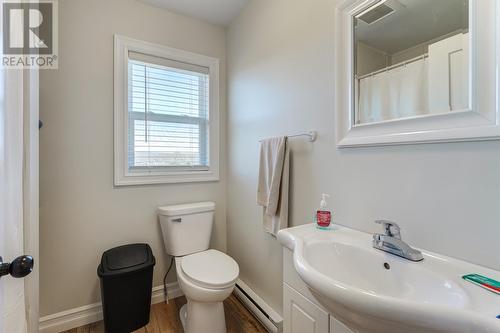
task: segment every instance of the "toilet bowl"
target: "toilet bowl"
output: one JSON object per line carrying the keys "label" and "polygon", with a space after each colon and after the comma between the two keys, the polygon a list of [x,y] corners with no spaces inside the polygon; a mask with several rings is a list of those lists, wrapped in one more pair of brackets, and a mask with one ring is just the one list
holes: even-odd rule
{"label": "toilet bowl", "polygon": [[190,333],[206,332],[225,333],[226,329],[223,301],[231,294],[235,286],[239,271],[237,263],[230,257],[221,252],[214,250],[209,250],[182,257],[175,258],[178,282],[187,299],[187,304],[182,307],[180,313],[181,320],[185,332]]}
{"label": "toilet bowl", "polygon": [[169,255],[174,256],[177,274],[177,279],[180,287],[187,299],[187,304],[180,309],[180,317],[185,333],[226,333],[226,328],[223,302],[232,292],[239,274],[238,264],[229,256],[219,251],[209,248],[209,244],[213,222],[213,213],[216,205],[210,202],[158,207],[158,213],[166,251]]}

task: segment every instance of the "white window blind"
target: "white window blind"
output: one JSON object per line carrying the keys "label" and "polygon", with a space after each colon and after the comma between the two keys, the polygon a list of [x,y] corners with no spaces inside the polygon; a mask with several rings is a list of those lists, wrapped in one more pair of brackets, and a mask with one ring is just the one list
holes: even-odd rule
{"label": "white window blind", "polygon": [[209,170],[209,165],[209,81],[209,69],[205,67],[133,52],[129,52],[128,59],[128,162],[129,170],[158,169],[165,168],[174,169]]}

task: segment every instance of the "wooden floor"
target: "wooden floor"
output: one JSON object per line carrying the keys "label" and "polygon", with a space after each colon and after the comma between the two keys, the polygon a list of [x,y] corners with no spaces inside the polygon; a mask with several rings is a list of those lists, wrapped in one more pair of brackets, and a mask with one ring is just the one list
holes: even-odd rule
{"label": "wooden floor", "polygon": [[[163,302],[153,305],[151,309],[150,321],[147,326],[134,333],[183,333],[182,325],[179,318],[179,308],[186,303],[185,297],[180,297],[170,301],[168,305]],[[263,333],[267,332],[264,328],[242,304],[233,294],[224,301],[226,324],[228,333]],[[104,333],[104,326],[102,321],[63,332],[64,333]]]}

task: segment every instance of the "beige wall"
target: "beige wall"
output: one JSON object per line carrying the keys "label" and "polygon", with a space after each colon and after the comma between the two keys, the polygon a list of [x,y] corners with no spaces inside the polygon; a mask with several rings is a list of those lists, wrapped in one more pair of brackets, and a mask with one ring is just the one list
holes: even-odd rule
{"label": "beige wall", "polygon": [[428,44],[420,44],[405,50],[403,50],[390,56],[390,65],[398,64],[404,61],[406,61],[423,55],[424,54],[428,52]]}
{"label": "beige wall", "polygon": [[338,150],[335,146],[334,99],[334,0],[253,0],[228,31],[228,211],[227,241],[228,251],[239,263],[243,280],[276,309],[282,309],[282,259],[281,248],[276,241],[263,232],[261,224],[261,209],[255,204],[259,138],[317,129],[319,134],[317,142],[311,144],[302,139],[292,139],[290,225],[297,225],[311,222],[322,192],[331,193],[330,206],[335,210],[334,221],[371,233],[381,228],[371,222],[377,218],[396,220],[403,228],[403,238],[420,247],[494,268],[500,269],[500,157],[500,141],[403,146]]}
{"label": "beige wall", "polygon": [[360,76],[371,73],[384,68],[388,65],[388,60],[389,56],[382,51],[367,45],[361,42],[357,42],[356,49],[356,72],[358,76]]}
{"label": "beige wall", "polygon": [[[59,69],[41,71],[40,113],[45,125],[40,134],[40,299],[42,316],[100,301],[96,269],[103,251],[114,246],[131,242],[146,242],[151,245],[157,259],[153,285],[161,285],[166,268],[166,260],[155,211],[158,205],[195,201],[212,200],[217,203],[215,231],[212,244],[223,251],[226,247],[224,159],[221,168],[222,182],[113,188],[113,34],[119,34],[203,54],[221,59],[221,118],[225,119],[225,59],[225,33],[223,29],[130,0],[59,0],[59,30]],[[223,144],[220,156],[226,156]],[[175,272],[171,272],[170,280],[175,279]]]}

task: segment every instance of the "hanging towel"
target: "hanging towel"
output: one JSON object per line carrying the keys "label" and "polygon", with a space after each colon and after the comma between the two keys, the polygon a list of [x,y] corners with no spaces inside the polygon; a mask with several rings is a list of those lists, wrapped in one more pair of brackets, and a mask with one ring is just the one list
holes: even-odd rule
{"label": "hanging towel", "polygon": [[288,226],[288,202],[289,180],[289,151],[287,145],[287,137],[264,139],[261,144],[259,168],[259,174],[257,194],[257,204],[263,207],[263,226],[265,231],[275,236],[279,230]]}

